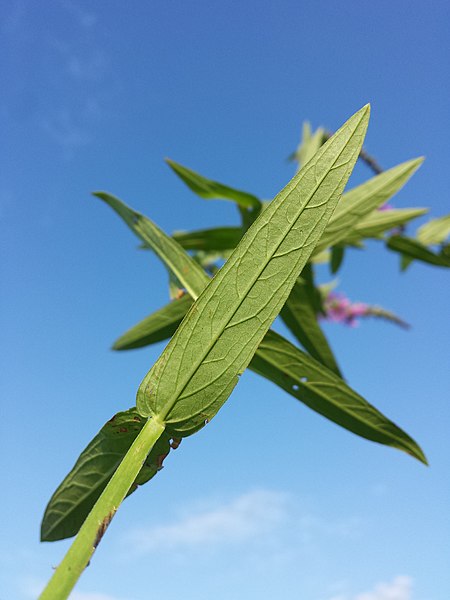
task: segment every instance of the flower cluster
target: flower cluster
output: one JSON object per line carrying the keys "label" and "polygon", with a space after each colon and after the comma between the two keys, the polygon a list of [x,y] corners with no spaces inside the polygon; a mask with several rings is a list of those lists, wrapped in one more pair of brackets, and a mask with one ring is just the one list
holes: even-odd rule
{"label": "flower cluster", "polygon": [[343,294],[335,292],[330,292],[325,299],[323,305],[325,313],[325,318],[334,322],[341,322],[353,327],[359,325],[358,317],[367,316],[370,310],[369,306],[361,302],[353,303]]}

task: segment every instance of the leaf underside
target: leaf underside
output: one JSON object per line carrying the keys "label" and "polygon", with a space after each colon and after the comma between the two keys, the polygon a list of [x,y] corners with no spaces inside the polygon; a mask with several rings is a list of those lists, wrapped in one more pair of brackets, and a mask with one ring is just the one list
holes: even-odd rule
{"label": "leaf underside", "polygon": [[137,408],[141,414],[159,419],[178,435],[185,436],[195,432],[214,417],[237,383],[239,375],[245,370],[262,339],[280,310],[319,239],[336,205],[356,161],[367,128],[369,109],[365,107],[357,113],[323,146],[316,155],[275,198],[249,229],[234,252],[195,302],[161,356],[139,386],[137,397]]}

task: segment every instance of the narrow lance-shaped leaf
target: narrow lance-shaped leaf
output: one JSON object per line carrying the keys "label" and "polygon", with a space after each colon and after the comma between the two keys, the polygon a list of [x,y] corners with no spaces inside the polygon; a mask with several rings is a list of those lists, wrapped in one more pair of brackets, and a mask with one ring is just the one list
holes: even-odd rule
{"label": "narrow lance-shaped leaf", "polygon": [[140,413],[164,422],[176,435],[185,436],[196,431],[214,416],[228,397],[238,381],[238,377],[248,365],[260,342],[283,305],[299,273],[303,268],[320,237],[343,190],[359,153],[368,123],[369,109],[368,105],[354,115],[319,151],[315,156],[276,197],[248,231],[226,263],[195,302],[161,356],[139,386],[137,397],[137,407]]}
{"label": "narrow lance-shaped leaf", "polygon": [[217,228],[185,232],[175,232],[173,235],[174,239],[186,250],[201,250],[216,251],[234,249],[239,242],[243,234],[242,228],[238,227],[221,227]]}
{"label": "narrow lance-shaped leaf", "polygon": [[422,157],[401,164],[372,178],[363,184],[345,193],[330,221],[319,243],[316,247],[314,254],[318,254],[327,247],[335,245],[342,241],[361,219],[383,204],[393,196],[406,182],[418,168],[423,161]]}
{"label": "narrow lance-shaped leaf", "polygon": [[450,234],[450,214],[434,219],[423,225],[417,230],[417,240],[424,245],[431,245],[440,244],[444,242]]}
{"label": "narrow lance-shaped leaf", "polygon": [[166,159],[167,163],[172,169],[193,192],[205,199],[220,199],[233,201],[243,208],[259,209],[262,206],[260,200],[254,195],[225,185],[209,179],[188,168],[181,165],[170,159]]}
{"label": "narrow lance-shaped leaf", "polygon": [[425,246],[416,240],[406,237],[398,235],[394,235],[388,239],[387,246],[389,249],[399,253],[407,259],[407,265],[412,260],[416,260],[437,266],[446,267],[450,267],[450,258],[444,254],[438,254],[433,252]]}
{"label": "narrow lance-shaped leaf", "polygon": [[298,278],[285,304],[280,313],[281,318],[306,350],[315,358],[320,362],[336,373],[340,374],[339,368],[327,340],[320,327],[317,320],[317,311],[313,305],[307,288],[308,284],[303,280]]}
{"label": "narrow lance-shaped leaf", "polygon": [[414,440],[383,415],[346,384],[342,379],[302,352],[271,329],[265,337],[251,363],[254,371],[261,373],[271,372],[273,381],[314,410],[347,429],[370,440],[405,451],[426,464],[426,458]]}
{"label": "narrow lance-shaped leaf", "polygon": [[171,168],[194,193],[205,199],[217,199],[230,200],[236,203],[241,217],[244,232],[251,225],[258,216],[262,208],[262,204],[260,200],[252,194],[247,193],[206,178],[192,170],[177,163],[167,158],[166,161]]}
{"label": "narrow lance-shaped leaf", "polygon": [[413,209],[407,208],[405,209],[394,209],[383,211],[376,210],[359,221],[343,240],[343,243],[353,243],[364,238],[375,238],[388,231],[397,227],[404,225],[413,219],[420,217],[427,213],[429,209],[419,208]]}
{"label": "narrow lance-shaped leaf", "polygon": [[[94,195],[105,202],[121,217],[140,239],[144,241],[147,245],[151,245],[153,250],[165,263],[178,280],[183,281],[187,281],[185,287],[191,295],[196,296],[203,288],[208,279],[202,268],[185,253],[180,253],[180,247],[176,241],[169,237],[140,213],[130,208],[118,199],[110,194],[103,192],[95,192]],[[185,279],[188,274],[190,279]]]}
{"label": "narrow lance-shaped leaf", "polygon": [[115,341],[113,348],[115,350],[127,350],[145,346],[165,340],[171,337],[174,333],[194,301],[190,296],[186,294],[179,299],[174,300],[159,310],[150,315],[131,328]]}

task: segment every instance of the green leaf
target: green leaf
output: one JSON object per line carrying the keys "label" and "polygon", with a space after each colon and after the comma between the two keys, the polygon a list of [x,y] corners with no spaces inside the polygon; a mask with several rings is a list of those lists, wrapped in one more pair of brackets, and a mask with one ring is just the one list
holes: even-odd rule
{"label": "green leaf", "polygon": [[200,230],[187,232],[174,232],[173,237],[185,250],[199,250],[218,251],[230,249],[234,249],[239,242],[243,234],[242,228],[238,227],[221,227],[217,228]]}
{"label": "green leaf", "polygon": [[423,225],[417,230],[417,240],[424,245],[433,245],[443,243],[450,234],[450,214],[434,219]]}
{"label": "green leaf", "polygon": [[332,247],[330,265],[331,273],[336,274],[339,270],[342,264],[344,257],[345,250],[344,246],[340,245],[336,245]]}
{"label": "green leaf", "polygon": [[230,200],[238,204],[241,208],[259,210],[261,209],[261,201],[255,196],[246,192],[241,191],[211,180],[204,177],[194,171],[175,162],[169,159],[165,159],[167,163],[172,169],[194,193],[205,199],[215,199]]}
{"label": "green leaf", "polygon": [[444,255],[435,253],[419,242],[413,239],[398,235],[394,235],[388,239],[387,246],[389,249],[399,253],[409,261],[412,259],[416,260],[437,266],[446,267],[450,267],[450,258]]}
{"label": "green leaf", "polygon": [[272,381],[296,397],[310,408],[358,435],[373,441],[402,450],[426,464],[426,459],[422,451],[412,438],[390,421],[352,389],[339,377],[318,362],[305,354],[273,331],[269,331],[260,345],[258,352],[253,359],[251,365],[253,370],[266,376],[270,373]]}
{"label": "green leaf", "polygon": [[419,217],[427,213],[429,209],[423,208],[417,208],[413,209],[407,208],[405,209],[394,209],[383,211],[375,210],[367,216],[359,221],[355,226],[343,240],[343,243],[353,243],[363,238],[376,238],[387,231],[403,225],[411,220]]}
{"label": "green leaf", "polygon": [[[41,541],[53,541],[68,538],[76,534],[87,516],[144,425],[146,420],[140,416],[134,407],[116,415],[106,423],[81,454],[73,468],[52,496],[47,506],[41,526]],[[171,449],[171,437],[164,432],[148,456],[135,482],[129,492],[130,495],[138,486],[152,478],[162,467],[162,462]]]}
{"label": "green leaf", "polygon": [[310,123],[306,121],[303,124],[301,141],[296,151],[292,156],[293,159],[297,161],[300,167],[304,166],[315,154],[323,144],[326,138],[324,128],[318,128],[313,134],[312,132]]}
{"label": "green leaf", "polygon": [[297,280],[285,304],[280,313],[282,319],[297,339],[308,352],[315,358],[335,373],[340,374],[340,371],[334,356],[325,336],[322,331],[318,323],[317,318],[318,311],[312,302],[308,289],[308,285],[302,278]]}
{"label": "green leaf", "polygon": [[423,158],[418,158],[401,164],[370,179],[366,182],[344,194],[335,211],[321,239],[314,252],[315,255],[328,247],[336,245],[347,237],[350,230],[354,228],[360,220],[391,198],[407,181],[423,162]]}
{"label": "green leaf", "polygon": [[275,198],[248,231],[226,263],[211,281],[192,307],[160,357],[140,385],[137,395],[137,408],[142,415],[151,416],[181,437],[196,431],[213,418],[230,394],[283,304],[321,235],[336,205],[358,156],[368,123],[370,107],[366,106],[353,116],[319,151],[314,157]]}
{"label": "green leaf", "polygon": [[115,197],[105,192],[94,192],[93,195],[104,201],[121,217],[134,233],[158,255],[178,280],[185,283],[186,290],[193,296],[198,295],[198,291],[202,289],[209,279],[202,269],[189,255],[182,251],[178,243],[164,233],[152,222],[143,215],[132,209]]}
{"label": "green leaf", "polygon": [[162,341],[172,336],[181,322],[193,302],[192,298],[186,294],[184,296],[171,302],[157,311],[148,316],[117,339],[113,346],[113,350],[126,350],[138,348]]}

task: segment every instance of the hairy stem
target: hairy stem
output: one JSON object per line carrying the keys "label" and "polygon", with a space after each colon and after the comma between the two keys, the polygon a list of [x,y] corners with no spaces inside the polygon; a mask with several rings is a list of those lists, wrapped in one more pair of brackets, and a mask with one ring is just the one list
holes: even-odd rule
{"label": "hairy stem", "polygon": [[58,567],[38,600],[66,600],[91,558],[117,510],[137,476],[148,454],[165,429],[165,425],[151,417],[146,423],[120,464],[110,481],[89,514],[63,560]]}

